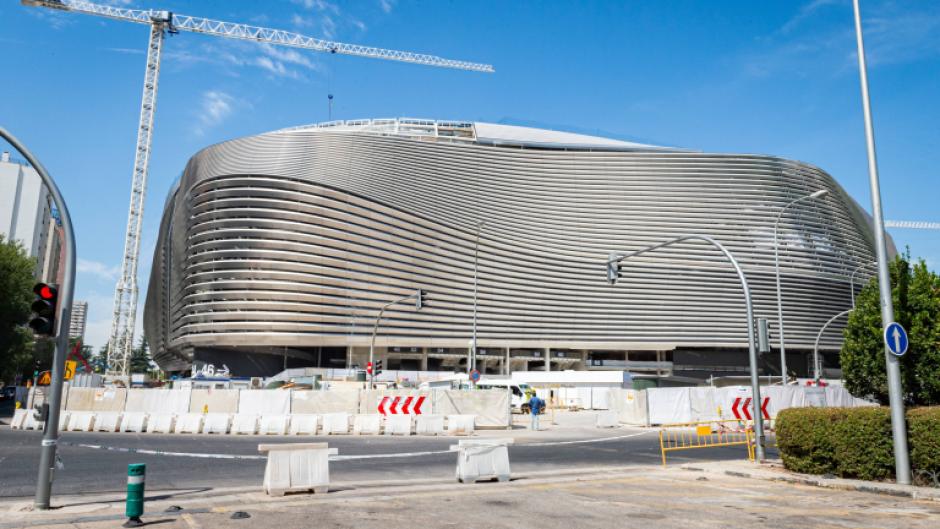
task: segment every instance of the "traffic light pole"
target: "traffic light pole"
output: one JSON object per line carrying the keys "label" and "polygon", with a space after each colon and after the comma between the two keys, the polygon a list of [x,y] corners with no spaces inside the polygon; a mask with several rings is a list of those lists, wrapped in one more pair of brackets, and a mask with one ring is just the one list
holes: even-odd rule
{"label": "traffic light pole", "polygon": [[369,357],[369,365],[372,366],[372,373],[369,373],[369,389],[374,389],[375,364],[374,357],[374,348],[378,327],[386,309],[391,306],[414,298],[416,306],[416,310],[421,310],[423,301],[422,298],[422,290],[417,290],[416,293],[410,295],[388,303],[382,306],[375,320],[370,344]]}
{"label": "traffic light pole", "polygon": [[56,318],[56,344],[51,373],[50,391],[47,397],[49,408],[44,427],[41,445],[40,461],[34,505],[36,509],[45,510],[50,508],[51,487],[54,475],[63,383],[74,286],[76,251],[74,235],[69,213],[65,202],[55,183],[43,166],[21,142],[0,125],[0,136],[21,153],[37,172],[48,190],[58,210],[64,233],[65,258],[63,283],[59,287],[59,312]]}

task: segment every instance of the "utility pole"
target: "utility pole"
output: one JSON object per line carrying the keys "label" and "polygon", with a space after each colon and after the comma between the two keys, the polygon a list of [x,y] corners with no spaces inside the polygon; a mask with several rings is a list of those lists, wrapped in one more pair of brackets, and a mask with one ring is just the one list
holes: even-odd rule
{"label": "utility pole", "polygon": [[[888,265],[878,169],[869,96],[865,55],[859,5],[859,0],[853,0],[861,91],[864,118],[874,226],[883,329],[894,323],[894,314],[892,300],[892,290]],[[900,359],[890,352],[886,342],[884,347],[895,460],[896,479],[898,484],[911,485],[911,475],[902,388],[899,363]]]}

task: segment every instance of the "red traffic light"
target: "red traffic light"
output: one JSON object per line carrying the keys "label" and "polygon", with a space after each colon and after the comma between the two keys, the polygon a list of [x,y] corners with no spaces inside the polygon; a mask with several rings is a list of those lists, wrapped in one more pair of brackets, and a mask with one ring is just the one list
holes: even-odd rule
{"label": "red traffic light", "polygon": [[57,289],[54,287],[44,283],[38,283],[34,288],[34,293],[40,297],[41,299],[49,301],[55,298],[57,294]]}
{"label": "red traffic light", "polygon": [[367,364],[367,368],[366,369],[367,373],[371,375],[373,371],[373,366],[372,362],[368,362]]}

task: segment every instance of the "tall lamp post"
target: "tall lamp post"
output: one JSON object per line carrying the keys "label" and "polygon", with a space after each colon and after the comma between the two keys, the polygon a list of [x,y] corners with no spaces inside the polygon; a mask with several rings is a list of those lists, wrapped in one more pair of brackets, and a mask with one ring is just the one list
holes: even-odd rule
{"label": "tall lamp post", "polygon": [[752,390],[752,413],[755,423],[756,445],[756,457],[758,461],[764,460],[764,432],[762,411],[760,407],[761,398],[757,368],[757,346],[755,342],[754,320],[751,296],[745,275],[734,257],[725,247],[711,237],[704,235],[686,235],[635,251],[621,254],[615,253],[610,254],[607,261],[607,280],[611,285],[615,284],[619,277],[621,261],[667,246],[684,241],[693,240],[707,242],[723,253],[735,270],[740,280],[744,295],[747,321],[747,328],[749,351],[750,374]]}
{"label": "tall lamp post", "polygon": [[864,268],[870,266],[877,266],[877,261],[873,261],[871,262],[867,262],[860,265],[854,270],[850,276],[850,290],[852,302],[852,308],[854,309],[856,305],[854,290],[855,282],[855,277],[857,273]]}
{"label": "tall lamp post", "polygon": [[[864,118],[872,208],[877,259],[882,321],[884,330],[894,322],[894,316],[891,285],[888,264],[878,169],[868,89],[867,73],[859,5],[858,0],[853,0],[854,18],[856,32],[861,94]],[[899,362],[899,358],[893,355],[885,343],[884,352],[885,356],[891,419],[896,478],[898,484],[911,485],[911,474]]]}
{"label": "tall lamp post", "polygon": [[424,304],[424,292],[419,289],[415,293],[385,304],[381,308],[375,320],[370,344],[369,357],[369,365],[373,367],[369,382],[370,389],[374,389],[374,348],[378,327],[386,309],[391,306],[400,303],[413,299],[415,302],[415,310],[421,310]]}
{"label": "tall lamp post", "polygon": [[781,370],[781,383],[786,386],[788,377],[787,373],[784,324],[782,305],[781,282],[779,260],[779,255],[778,232],[779,224],[785,211],[792,206],[803,201],[816,199],[824,197],[828,194],[828,190],[824,189],[820,189],[808,195],[803,196],[791,201],[780,210],[776,218],[774,225],[774,247],[775,269],[778,318],[780,352]]}
{"label": "tall lamp post", "polygon": [[821,328],[817,335],[814,345],[813,359],[814,361],[814,380],[817,386],[818,386],[821,376],[821,365],[819,355],[819,343],[822,335],[829,325],[837,319],[848,314],[854,310],[854,303],[853,308],[845,310],[829,319]]}
{"label": "tall lamp post", "polygon": [[34,505],[37,509],[46,510],[50,508],[51,489],[57,455],[58,429],[63,387],[65,364],[67,353],[75,277],[76,246],[72,224],[67,206],[56,184],[44,167],[21,142],[0,125],[0,136],[19,152],[33,167],[48,190],[58,210],[64,234],[64,247],[65,251],[63,283],[58,287],[61,293],[56,320],[56,343],[51,370],[51,377],[47,404],[48,412],[44,426],[41,444],[40,459]]}
{"label": "tall lamp post", "polygon": [[467,366],[468,375],[475,368],[477,352],[477,330],[478,308],[478,273],[479,251],[479,244],[481,231],[486,222],[482,220],[477,223],[476,230],[476,235],[474,251],[473,299],[473,316],[471,346]]}

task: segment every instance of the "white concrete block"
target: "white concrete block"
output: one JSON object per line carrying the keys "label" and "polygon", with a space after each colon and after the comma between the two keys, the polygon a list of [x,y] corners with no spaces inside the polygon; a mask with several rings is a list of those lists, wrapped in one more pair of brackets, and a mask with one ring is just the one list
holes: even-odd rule
{"label": "white concrete block", "polygon": [[293,414],[290,416],[289,433],[291,435],[316,435],[319,421],[319,416],[315,414]]}
{"label": "white concrete block", "polygon": [[451,435],[470,435],[474,432],[476,415],[447,415],[447,432]]}
{"label": "white concrete block", "polygon": [[285,435],[288,429],[289,415],[279,414],[273,414],[269,415],[262,415],[260,422],[260,426],[259,433],[263,435]]}
{"label": "white concrete block", "polygon": [[94,420],[94,430],[101,432],[117,432],[119,429],[122,414],[119,412],[96,412]]}
{"label": "white concrete block", "polygon": [[353,433],[359,435],[378,435],[381,431],[382,416],[379,414],[358,414],[354,416]]}
{"label": "white concrete block", "polygon": [[17,409],[14,411],[14,415],[11,422],[11,429],[24,429],[26,421],[27,415],[27,409]]}
{"label": "white concrete block", "polygon": [[411,435],[412,431],[412,415],[389,415],[385,417],[385,435]]}
{"label": "white concrete block", "polygon": [[327,443],[291,443],[287,444],[259,444],[259,451],[268,455],[263,484],[264,491],[269,495],[280,496],[289,491],[304,491],[311,490],[317,493],[329,492],[329,456],[337,454],[337,450],[328,448]]}
{"label": "white concrete block", "polygon": [[[32,410],[23,410],[27,412],[26,417],[23,425],[23,429],[28,430],[42,430],[44,426],[44,423],[36,420],[33,415]],[[66,430],[66,428],[60,428],[60,430]]]}
{"label": "white concrete block", "polygon": [[323,432],[325,435],[336,434],[348,434],[349,430],[350,414],[346,413],[332,413],[323,415]]}
{"label": "white concrete block", "polygon": [[146,431],[147,421],[147,414],[143,412],[124,412],[121,423],[121,432],[129,432],[142,433]]}
{"label": "white concrete block", "polygon": [[258,432],[259,415],[255,414],[234,414],[231,430],[231,434],[242,434],[253,435]]}
{"label": "white concrete block", "polygon": [[208,413],[204,415],[202,432],[205,434],[210,434],[214,433],[219,434],[228,434],[230,429],[232,420],[232,414],[226,413]]}
{"label": "white concrete block", "polygon": [[596,417],[596,427],[601,428],[615,428],[620,426],[619,422],[618,413],[615,411],[598,411]]}
{"label": "white concrete block", "polygon": [[415,433],[418,435],[439,435],[444,433],[444,429],[445,419],[444,415],[435,415],[417,415],[415,418]]}
{"label": "white concrete block", "polygon": [[176,422],[174,429],[174,433],[181,434],[189,433],[190,434],[197,434],[201,432],[204,418],[204,414],[200,413],[185,413],[177,415]]}
{"label": "white concrete block", "polygon": [[485,479],[496,479],[501,482],[509,480],[511,475],[508,453],[508,445],[513,443],[513,439],[475,439],[471,440],[460,440],[458,445],[450,447],[452,451],[457,451],[456,477],[459,482],[470,483]]}
{"label": "white concrete block", "polygon": [[73,411],[69,416],[67,430],[70,431],[81,431],[88,432],[93,431],[95,415],[95,412],[85,411]]}
{"label": "white concrete block", "polygon": [[173,433],[173,429],[175,421],[175,415],[171,413],[154,413],[147,416],[147,433]]}

